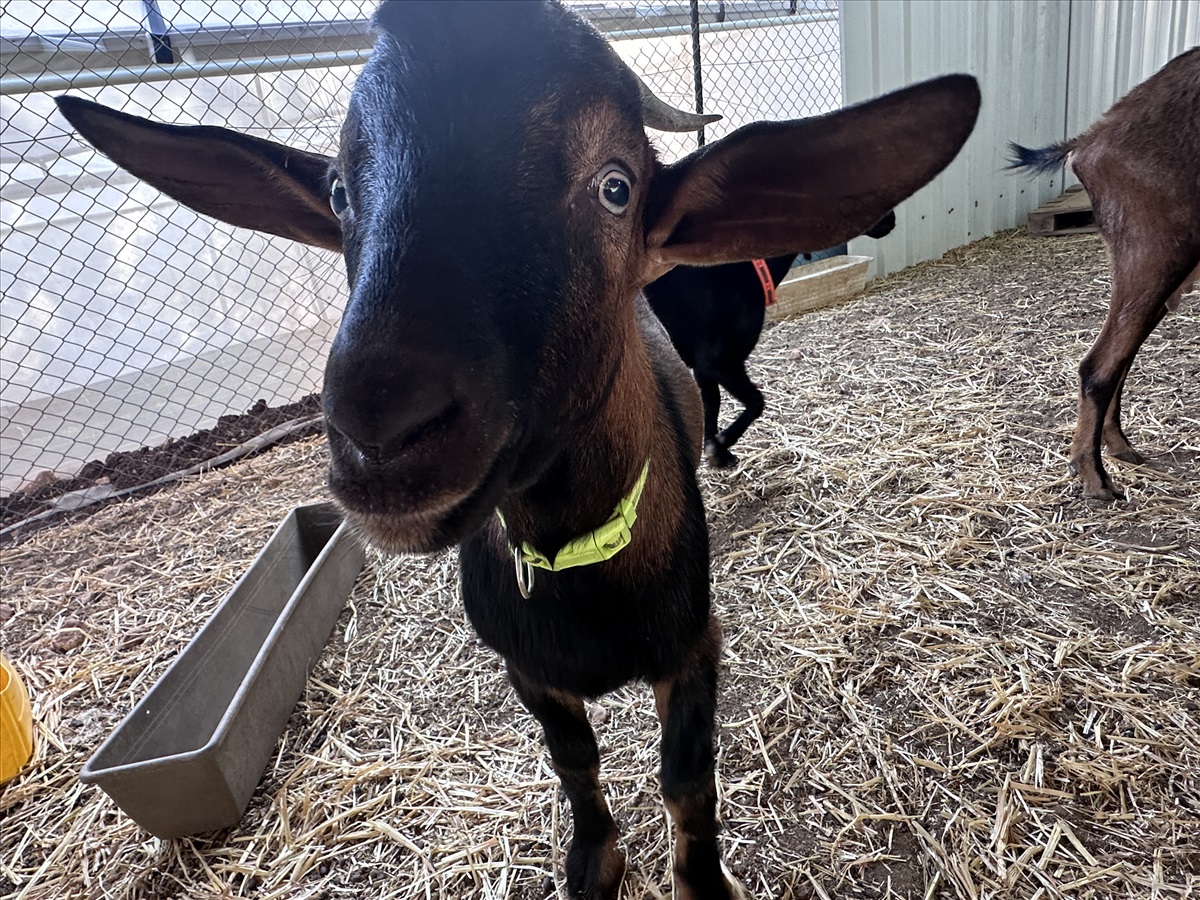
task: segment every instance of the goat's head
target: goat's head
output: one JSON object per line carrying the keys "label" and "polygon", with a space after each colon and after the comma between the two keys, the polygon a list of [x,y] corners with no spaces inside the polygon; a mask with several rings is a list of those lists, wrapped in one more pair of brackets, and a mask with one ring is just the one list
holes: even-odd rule
{"label": "goat's head", "polygon": [[533,484],[560,449],[563,436],[595,414],[636,327],[633,299],[640,287],[678,263],[714,263],[823,248],[860,234],[949,163],[972,129],[980,98],[973,78],[951,75],[821,119],[750,125],[669,167],[657,162],[645,126],[663,127],[663,111],[647,106],[638,81],[599,35],[575,15],[551,3],[384,3],[377,17],[378,42],[352,93],[338,157],[327,158],[216,128],[164,126],[72,98],[60,98],[60,109],[85,137],[118,163],[186,204],[222,220],[344,252],[351,293],[327,366],[323,393],[332,455],[331,484],[335,494],[377,542],[397,550],[431,550],[456,542],[478,527],[509,491]]}

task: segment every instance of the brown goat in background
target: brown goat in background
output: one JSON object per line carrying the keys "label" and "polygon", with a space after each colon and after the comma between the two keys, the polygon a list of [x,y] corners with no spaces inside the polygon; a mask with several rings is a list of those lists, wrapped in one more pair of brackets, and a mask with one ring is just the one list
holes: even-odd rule
{"label": "brown goat in background", "polygon": [[1013,143],[1013,168],[1045,173],[1067,162],[1091,197],[1095,219],[1108,250],[1112,274],[1112,292],[1108,316],[1093,345],[1081,363],[1078,420],[1071,449],[1070,470],[1082,478],[1084,497],[1111,501],[1120,490],[1105,471],[1101,458],[1101,442],[1118,459],[1135,463],[1143,461],[1122,430],[1120,419],[1121,394],[1133,359],[1143,342],[1200,276],[1200,48],[1194,48],[1177,57],[1122,98],[1082,136],[1034,151]]}

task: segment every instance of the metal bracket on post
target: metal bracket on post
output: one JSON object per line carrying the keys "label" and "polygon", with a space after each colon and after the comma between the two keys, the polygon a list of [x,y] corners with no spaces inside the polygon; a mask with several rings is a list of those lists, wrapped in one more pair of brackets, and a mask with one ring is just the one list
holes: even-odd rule
{"label": "metal bracket on post", "polygon": [[175,56],[167,26],[159,8],[158,0],[142,0],[147,22],[147,34],[151,59],[154,63],[163,64],[169,64],[177,61]]}

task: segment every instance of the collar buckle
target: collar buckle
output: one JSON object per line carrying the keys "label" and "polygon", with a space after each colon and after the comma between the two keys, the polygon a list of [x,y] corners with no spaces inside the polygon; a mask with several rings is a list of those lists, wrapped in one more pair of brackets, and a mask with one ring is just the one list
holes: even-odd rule
{"label": "collar buckle", "polygon": [[533,568],[525,559],[521,548],[512,547],[515,566],[516,582],[522,599],[529,599],[534,585],[535,575]]}

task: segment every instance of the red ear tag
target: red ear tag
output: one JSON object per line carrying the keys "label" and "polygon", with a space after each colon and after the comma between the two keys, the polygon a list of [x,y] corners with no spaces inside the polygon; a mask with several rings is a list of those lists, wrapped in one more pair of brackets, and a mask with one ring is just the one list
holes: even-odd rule
{"label": "red ear tag", "polygon": [[775,286],[767,264],[765,259],[753,259],[752,263],[759,278],[763,288],[765,304],[768,308],[776,303],[776,297]]}

